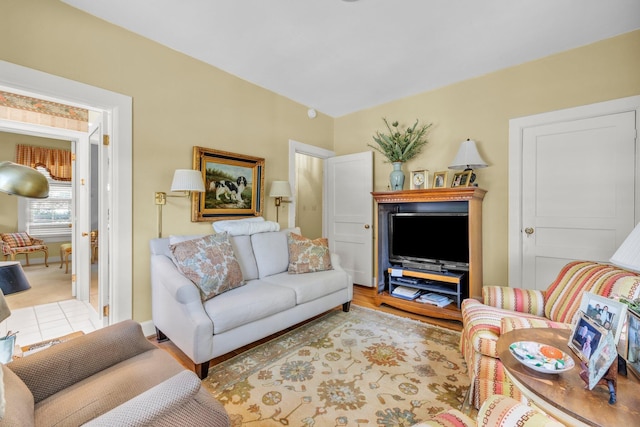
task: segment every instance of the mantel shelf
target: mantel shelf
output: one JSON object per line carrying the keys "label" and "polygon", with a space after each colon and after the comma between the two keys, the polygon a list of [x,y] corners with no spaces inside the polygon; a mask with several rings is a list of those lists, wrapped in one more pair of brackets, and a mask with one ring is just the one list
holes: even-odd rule
{"label": "mantel shelf", "polygon": [[401,203],[422,202],[451,201],[463,201],[473,199],[482,200],[486,194],[486,190],[476,187],[461,187],[457,188],[446,188],[426,189],[382,192],[373,192],[372,194],[377,203]]}

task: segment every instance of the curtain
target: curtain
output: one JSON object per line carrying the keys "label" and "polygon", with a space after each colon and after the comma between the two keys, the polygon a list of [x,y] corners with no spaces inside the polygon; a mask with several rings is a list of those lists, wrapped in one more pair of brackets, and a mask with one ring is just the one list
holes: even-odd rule
{"label": "curtain", "polygon": [[49,173],[52,179],[60,181],[71,181],[72,177],[72,169],[71,150],[49,148],[17,144],[16,162],[33,168],[37,166],[44,167]]}

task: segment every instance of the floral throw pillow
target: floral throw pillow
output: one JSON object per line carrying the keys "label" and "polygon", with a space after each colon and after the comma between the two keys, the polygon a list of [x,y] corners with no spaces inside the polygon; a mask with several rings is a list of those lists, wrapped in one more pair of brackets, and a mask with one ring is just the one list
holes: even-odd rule
{"label": "floral throw pillow", "polygon": [[227,233],[220,233],[178,243],[169,246],[180,272],[188,278],[199,287],[202,301],[207,300],[217,295],[245,284],[239,264],[235,256]]}
{"label": "floral throw pillow", "polygon": [[328,270],[332,269],[328,244],[328,239],[324,238],[319,238],[312,240],[294,233],[288,233],[289,264],[288,269],[289,274],[298,274]]}

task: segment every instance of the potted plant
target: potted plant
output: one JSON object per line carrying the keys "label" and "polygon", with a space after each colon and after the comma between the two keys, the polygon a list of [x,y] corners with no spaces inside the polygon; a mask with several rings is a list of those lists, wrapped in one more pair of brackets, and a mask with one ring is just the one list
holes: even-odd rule
{"label": "potted plant", "polygon": [[426,133],[433,124],[428,124],[420,126],[417,118],[413,126],[400,129],[398,121],[394,121],[390,125],[386,118],[382,118],[385,124],[388,132],[382,133],[377,131],[373,138],[377,145],[367,144],[380,153],[385,156],[388,162],[392,163],[394,170],[391,172],[390,179],[392,190],[402,190],[404,183],[404,174],[401,169],[402,164],[418,155],[427,143]]}

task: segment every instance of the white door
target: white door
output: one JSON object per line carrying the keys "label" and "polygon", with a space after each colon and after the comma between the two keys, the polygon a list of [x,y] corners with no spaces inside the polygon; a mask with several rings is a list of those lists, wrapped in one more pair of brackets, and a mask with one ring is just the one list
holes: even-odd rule
{"label": "white door", "polygon": [[372,256],[373,241],[372,218],[373,206],[371,193],[373,189],[373,155],[370,151],[326,159],[325,168],[327,202],[326,206],[327,224],[327,234],[331,251],[340,255],[342,267],[351,275],[354,283],[367,286],[373,286],[372,271]]}
{"label": "white door", "polygon": [[635,185],[635,135],[636,119],[634,111],[524,128],[522,139],[522,219],[521,223],[522,263],[520,286],[529,289],[546,289],[564,265],[573,260],[585,260],[606,262],[634,227]]}
{"label": "white door", "polygon": [[101,113],[92,113],[92,126],[88,133],[88,139],[81,139],[76,143],[75,182],[76,192],[74,196],[76,201],[74,232],[74,261],[73,265],[76,275],[77,298],[88,302],[93,311],[93,322],[104,326],[108,325],[108,317],[103,309],[109,302],[108,281],[108,219],[109,193],[107,184],[108,162],[107,146],[103,144],[104,132],[104,120]]}

